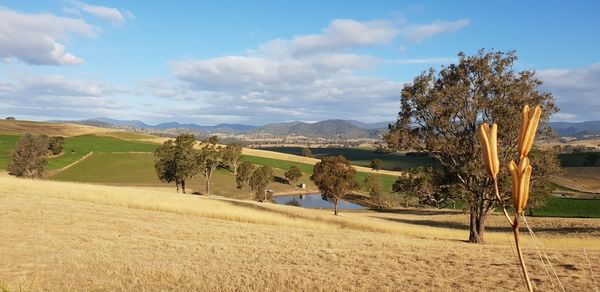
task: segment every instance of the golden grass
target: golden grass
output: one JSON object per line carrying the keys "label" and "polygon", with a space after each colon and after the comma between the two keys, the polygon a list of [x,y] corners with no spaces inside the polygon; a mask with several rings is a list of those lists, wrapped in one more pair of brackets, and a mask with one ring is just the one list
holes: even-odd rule
{"label": "golden grass", "polygon": [[584,192],[600,193],[600,167],[567,167],[569,168],[564,168],[560,176],[554,178],[552,181],[559,185],[576,190]]}
{"label": "golden grass", "polygon": [[15,120],[0,120],[0,133],[7,134],[22,134],[26,133],[39,134],[43,134],[51,136],[56,135],[69,137],[70,136],[75,136],[108,132],[113,132],[116,130],[76,124],[64,123],[51,123]]}
{"label": "golden grass", "polygon": [[[356,213],[347,212],[338,217],[326,212],[242,201],[209,199],[150,190],[42,181],[22,180],[0,175],[0,220],[3,224],[0,230],[0,285],[12,290],[31,285],[33,290],[63,291],[68,290],[269,290],[273,291],[290,290],[328,291],[337,290],[513,290],[522,289],[519,273],[508,239],[489,233],[488,240],[497,241],[494,245],[474,245],[451,239],[460,233],[460,238],[466,237],[464,231],[456,232],[448,228],[430,227],[390,221],[386,219],[420,219],[418,215],[402,216],[370,212]],[[582,248],[593,243],[580,238],[568,238],[570,244],[560,249],[546,249],[568,291],[593,290],[593,285]],[[524,249],[536,287],[547,291],[551,286],[533,250]],[[597,276],[600,265],[600,250],[587,246],[587,256]],[[459,220],[460,214],[446,214],[443,220]]]}

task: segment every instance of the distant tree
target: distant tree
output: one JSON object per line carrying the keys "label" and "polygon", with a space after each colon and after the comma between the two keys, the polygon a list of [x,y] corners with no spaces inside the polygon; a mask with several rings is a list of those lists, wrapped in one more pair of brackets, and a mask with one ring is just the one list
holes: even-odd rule
{"label": "distant tree", "polygon": [[295,184],[303,175],[302,171],[296,166],[294,165],[290,167],[290,169],[286,172],[284,174],[285,178],[287,179],[290,184],[295,185]]}
{"label": "distant tree", "polygon": [[196,140],[194,136],[189,134],[183,134],[178,136],[175,140],[168,140],[163,143],[163,145],[156,149],[154,153],[155,161],[155,170],[159,179],[163,182],[175,182],[178,191],[180,186],[183,193],[186,193],[185,187],[187,181],[197,175],[198,171],[198,167],[196,159],[196,152],[194,149],[194,145],[196,144]]}
{"label": "distant tree", "polygon": [[378,171],[382,169],[383,164],[382,160],[378,159],[373,159],[370,163],[369,167],[372,169],[376,171]]}
{"label": "distant tree", "polygon": [[439,172],[437,172],[431,167],[420,167],[416,169],[408,171],[405,175],[398,177],[392,187],[393,192],[418,198],[420,204],[438,208],[446,207],[449,203],[454,201],[456,193],[451,191],[451,186],[444,175]]}
{"label": "distant tree", "polygon": [[266,166],[262,166],[254,171],[250,179],[250,184],[251,188],[255,193],[255,199],[260,202],[266,201],[270,201],[270,197],[267,191],[268,185],[273,179],[273,171],[270,167]]}
{"label": "distant tree", "polygon": [[197,157],[197,161],[201,172],[205,178],[205,195],[210,196],[210,185],[212,177],[216,169],[224,164],[224,158],[225,148],[217,144],[218,142],[218,136],[213,136],[208,139],[202,142],[200,151]]}
{"label": "distant tree", "polygon": [[7,117],[6,116],[6,120],[16,120],[16,118],[11,116]]}
{"label": "distant tree", "polygon": [[312,152],[309,147],[306,147],[302,148],[302,156],[308,157],[312,157],[313,156]]}
{"label": "distant tree", "polygon": [[[481,50],[477,55],[469,56],[459,52],[459,62],[444,67],[437,73],[432,69],[416,77],[412,83],[407,83],[402,90],[400,111],[396,122],[385,137],[388,146],[396,150],[429,152],[437,162],[446,179],[440,181],[456,190],[467,204],[470,214],[470,227],[469,242],[483,243],[486,220],[498,204],[493,191],[492,181],[485,171],[481,157],[481,150],[478,138],[478,128],[481,123],[497,123],[500,128],[498,132],[499,149],[503,149],[499,156],[500,162],[504,169],[517,155],[516,145],[518,140],[521,121],[521,110],[526,105],[542,107],[541,124],[547,126],[548,116],[557,111],[552,94],[538,91],[541,81],[535,78],[535,72],[531,71],[514,72],[514,65],[518,56],[513,52],[488,52]],[[502,187],[500,195],[506,205],[510,202],[509,171],[503,171],[498,178]],[[549,131],[548,127],[542,128],[541,138]],[[544,168],[539,163],[534,168]]]}
{"label": "distant tree", "polygon": [[247,185],[249,192],[253,192],[250,183],[250,179],[255,170],[255,166],[252,164],[248,162],[243,162],[239,167],[236,176],[236,180],[237,188],[240,189]]}
{"label": "distant tree", "polygon": [[11,154],[11,161],[7,168],[9,174],[19,177],[37,178],[43,176],[47,163],[48,155],[47,142],[45,138],[40,136],[33,136],[30,134],[25,134],[18,142]]}
{"label": "distant tree", "polygon": [[586,166],[597,166],[600,161],[600,153],[596,152],[591,152],[593,153],[588,153],[585,158],[585,162],[584,162]]}
{"label": "distant tree", "polygon": [[382,209],[386,207],[387,201],[387,195],[385,191],[379,174],[371,174],[366,177],[364,181],[366,185],[367,190],[369,193],[371,200],[375,205],[378,209]]}
{"label": "distant tree", "polygon": [[325,198],[332,201],[335,205],[334,214],[338,215],[338,204],[341,199],[359,187],[355,180],[356,170],[351,166],[350,162],[340,155],[341,156],[331,156],[322,158],[314,167],[312,176],[310,178],[317,186]]}
{"label": "distant tree", "polygon": [[240,162],[242,149],[243,149],[241,145],[236,143],[226,145],[223,156],[224,161],[232,172],[237,175],[238,167],[238,166]]}
{"label": "distant tree", "polygon": [[63,152],[64,137],[60,136],[54,136],[49,138],[48,139],[48,148],[52,153],[54,155],[58,155]]}

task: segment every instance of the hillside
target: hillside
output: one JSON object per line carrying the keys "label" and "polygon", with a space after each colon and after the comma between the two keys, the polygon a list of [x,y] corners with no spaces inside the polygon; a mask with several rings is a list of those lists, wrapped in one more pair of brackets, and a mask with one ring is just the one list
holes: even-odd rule
{"label": "hillside", "polygon": [[[265,290],[368,290],[520,290],[522,284],[513,249],[508,240],[502,216],[489,216],[488,245],[465,244],[467,216],[460,213],[438,212],[432,209],[422,213],[388,214],[370,212],[344,213],[336,217],[327,212],[243,201],[213,199],[140,189],[25,180],[0,176],[0,204],[5,212],[0,212],[0,237],[8,239],[0,241],[0,289],[20,291],[19,287],[27,287],[31,290],[103,290]],[[567,291],[591,291],[594,286],[587,264],[595,268],[600,265],[598,220],[530,218],[530,223],[539,233],[557,272]],[[548,290],[552,287],[529,240],[524,238],[525,255],[538,290]],[[422,225],[423,221],[434,222],[436,227]]]}
{"label": "hillside", "polygon": [[585,135],[600,135],[600,121],[588,121],[584,122],[575,123],[567,122],[551,122],[550,125],[558,134],[559,136],[566,137],[581,137]]}
{"label": "hillside", "polygon": [[360,128],[353,124],[352,122],[344,120],[327,120],[314,123],[299,122],[281,123],[268,124],[254,130],[254,133],[269,134],[275,136],[279,136],[298,135],[312,137],[321,137],[346,139],[363,138],[380,138],[385,131],[381,129],[370,129]]}

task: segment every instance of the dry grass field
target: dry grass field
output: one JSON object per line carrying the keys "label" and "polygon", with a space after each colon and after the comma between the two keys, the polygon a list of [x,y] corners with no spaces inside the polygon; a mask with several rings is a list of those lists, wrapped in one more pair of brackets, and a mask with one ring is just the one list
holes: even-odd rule
{"label": "dry grass field", "polygon": [[57,135],[66,137],[102,133],[111,132],[115,132],[115,129],[110,129],[67,123],[53,123],[39,122],[15,120],[0,120],[0,134],[21,134],[26,133],[39,134],[43,134],[51,136]]}
{"label": "dry grass field", "polygon": [[[474,245],[463,242],[467,235],[464,225],[466,216],[456,212],[431,210],[406,210],[393,214],[369,212],[344,212],[336,217],[329,212],[245,201],[216,199],[151,190],[58,182],[25,180],[0,176],[0,221],[2,225],[0,232],[0,289],[34,291],[92,290],[97,291],[128,290],[272,290],[342,291],[347,290],[451,290],[469,291],[492,290],[518,290],[523,288],[514,253],[500,216],[492,216],[486,245]],[[600,221],[592,219],[563,220],[531,218],[530,224],[536,229],[561,280],[567,291],[590,291],[597,288],[600,271]],[[530,242],[525,240],[525,254],[537,290],[550,290],[557,282],[550,282]]]}
{"label": "dry grass field", "polygon": [[600,167],[570,167],[566,168],[563,168],[561,175],[553,179],[556,184],[572,189],[584,192],[596,193],[600,193]]}

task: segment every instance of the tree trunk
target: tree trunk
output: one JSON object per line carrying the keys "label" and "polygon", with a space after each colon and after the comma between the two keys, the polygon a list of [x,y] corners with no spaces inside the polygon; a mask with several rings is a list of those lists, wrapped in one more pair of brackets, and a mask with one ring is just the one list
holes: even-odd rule
{"label": "tree trunk", "polygon": [[177,181],[176,180],[176,185],[177,193],[179,193],[179,189],[180,183]]}
{"label": "tree trunk", "polygon": [[206,177],[205,184],[205,194],[206,196],[210,196],[210,181],[211,175],[207,175]]}
{"label": "tree trunk", "polygon": [[335,200],[334,215],[338,215],[338,204],[339,200],[337,198],[333,199]]}
{"label": "tree trunk", "polygon": [[484,243],[484,238],[485,226],[486,220],[488,215],[492,209],[484,203],[482,199],[478,199],[476,203],[470,207],[470,229],[469,242],[474,243]]}
{"label": "tree trunk", "polygon": [[185,188],[185,180],[183,180],[181,181],[181,185],[182,193],[184,194],[186,193]]}

